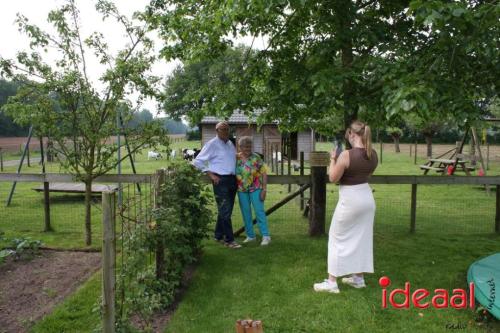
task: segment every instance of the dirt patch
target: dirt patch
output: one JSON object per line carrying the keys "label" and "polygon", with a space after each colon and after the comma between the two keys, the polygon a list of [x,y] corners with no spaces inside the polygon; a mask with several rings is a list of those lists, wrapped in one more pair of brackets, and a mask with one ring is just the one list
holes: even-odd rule
{"label": "dirt patch", "polygon": [[29,261],[8,262],[0,266],[0,332],[26,332],[33,323],[49,313],[59,303],[100,268],[101,253],[68,252],[48,251],[41,251],[40,255]]}

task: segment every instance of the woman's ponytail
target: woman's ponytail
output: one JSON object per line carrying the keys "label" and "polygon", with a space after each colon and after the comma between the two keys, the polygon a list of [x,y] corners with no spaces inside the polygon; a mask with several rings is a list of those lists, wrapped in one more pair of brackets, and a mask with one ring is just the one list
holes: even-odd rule
{"label": "woman's ponytail", "polygon": [[371,130],[369,126],[365,124],[364,128],[364,132],[362,136],[362,141],[364,146],[366,150],[366,154],[369,160],[370,158],[371,160],[372,152],[372,145]]}

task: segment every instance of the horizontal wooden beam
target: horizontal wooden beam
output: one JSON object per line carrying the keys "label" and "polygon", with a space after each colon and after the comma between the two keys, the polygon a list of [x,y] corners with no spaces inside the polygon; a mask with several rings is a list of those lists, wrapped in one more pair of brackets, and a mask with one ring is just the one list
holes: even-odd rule
{"label": "horizontal wooden beam", "polygon": [[[433,184],[438,185],[442,184],[457,185],[500,185],[500,176],[426,176],[396,175],[374,175],[369,180],[369,184]],[[0,173],[0,182],[76,182],[75,178],[71,175],[65,174],[47,173],[46,175],[25,173],[21,174],[11,173]],[[150,182],[153,175],[149,174],[108,174],[95,179],[95,183],[135,183]],[[310,176],[288,175],[270,175],[268,178],[268,184],[306,184],[310,183]],[[205,183],[210,183],[209,177],[204,177]]]}
{"label": "horizontal wooden beam", "polygon": [[369,180],[369,184],[432,184],[439,185],[443,184],[454,185],[500,185],[500,176],[429,176],[390,175],[374,175]]}
{"label": "horizontal wooden beam", "polygon": [[[81,182],[76,180],[74,176],[67,174],[58,174],[54,173],[40,174],[31,174],[25,173],[21,174],[11,173],[0,173],[0,182],[47,182],[51,183],[56,182],[60,183],[65,182],[71,183],[72,182]],[[107,183],[137,183],[150,182],[152,175],[148,174],[123,174],[119,175],[115,174],[108,174],[96,178],[93,182],[100,183],[98,182]]]}

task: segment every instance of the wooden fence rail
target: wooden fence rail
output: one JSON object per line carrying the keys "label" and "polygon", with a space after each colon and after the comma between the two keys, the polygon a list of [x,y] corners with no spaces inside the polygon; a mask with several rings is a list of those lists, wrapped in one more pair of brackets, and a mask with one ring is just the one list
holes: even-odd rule
{"label": "wooden fence rail", "polygon": [[[487,185],[496,187],[496,206],[495,225],[494,229],[496,233],[500,233],[500,176],[427,176],[421,175],[417,176],[403,175],[379,175],[371,177],[369,184],[386,184],[401,185],[406,184],[411,185],[411,211],[410,232],[415,232],[416,219],[417,189],[417,185]],[[311,210],[310,221],[313,235],[324,233],[325,218],[324,210],[319,206],[325,206],[326,198],[326,191],[322,190],[325,186],[326,180],[324,176],[327,168],[318,166],[314,168],[324,168],[319,177],[312,175],[268,175],[268,184],[292,184],[303,185],[310,184],[313,195],[311,199],[311,207],[317,207]],[[0,173],[0,182],[73,182],[77,182],[73,176],[66,174],[30,174]],[[95,183],[135,183],[148,182],[151,178],[151,174],[131,174],[119,175],[109,174],[95,179]],[[206,183],[210,183],[210,179],[206,176],[204,179]],[[316,175],[319,169],[314,172]]]}

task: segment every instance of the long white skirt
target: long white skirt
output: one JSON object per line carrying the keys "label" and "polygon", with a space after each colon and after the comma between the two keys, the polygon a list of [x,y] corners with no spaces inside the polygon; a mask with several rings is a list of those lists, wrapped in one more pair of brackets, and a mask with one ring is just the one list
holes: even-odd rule
{"label": "long white skirt", "polygon": [[339,192],[339,200],[335,209],[329,231],[328,252],[328,273],[334,276],[342,276],[355,273],[374,273],[373,256],[373,227],[375,212],[375,202],[373,197],[372,190],[368,183],[356,185],[341,185]]}

